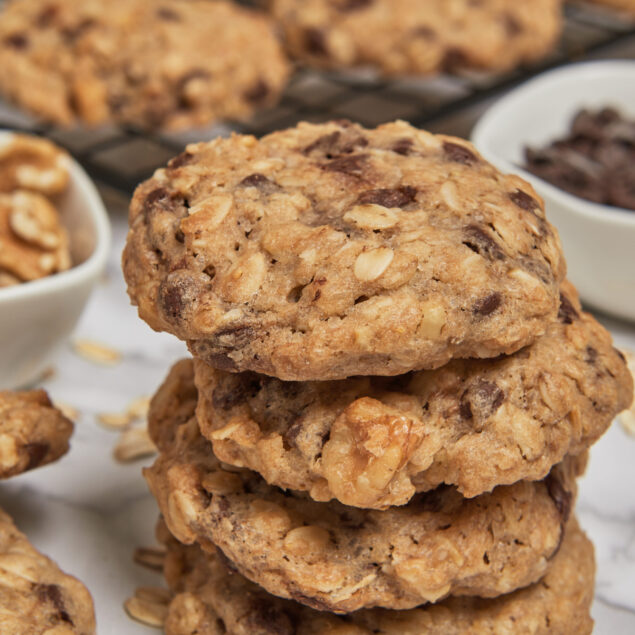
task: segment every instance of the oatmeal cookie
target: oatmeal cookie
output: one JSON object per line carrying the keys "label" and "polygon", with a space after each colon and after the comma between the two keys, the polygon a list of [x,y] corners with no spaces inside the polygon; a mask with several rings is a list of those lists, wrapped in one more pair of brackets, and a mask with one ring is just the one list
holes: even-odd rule
{"label": "oatmeal cookie", "polygon": [[73,577],[65,573],[50,559],[37,551],[29,542],[26,536],[17,529],[9,516],[0,509],[0,629],[3,635],[92,635],[96,632],[93,602],[90,594],[83,584]]}
{"label": "oatmeal cookie", "polygon": [[68,184],[70,159],[65,152],[46,139],[20,134],[15,134],[6,138],[0,146],[0,192],[7,193],[16,190],[24,190],[33,191],[48,196],[54,196],[63,192]]}
{"label": "oatmeal cookie", "polygon": [[73,431],[73,423],[54,407],[45,391],[41,390],[23,391],[0,391],[0,478],[7,478],[52,462],[64,455],[69,449],[69,440]]}
{"label": "oatmeal cookie", "polygon": [[272,12],[284,29],[288,49],[292,55],[310,65],[333,69],[370,66],[387,75],[426,74],[470,68],[493,70],[506,70],[523,63],[535,61],[546,55],[556,44],[562,25],[560,0],[533,0],[529,2],[515,2],[511,0],[451,0],[270,0]]}
{"label": "oatmeal cookie", "polygon": [[[172,533],[184,544],[199,543],[203,549],[212,550],[215,543],[242,574],[275,595],[294,600],[320,610],[347,612],[378,606],[404,610],[451,595],[494,597],[531,584],[544,575],[553,556],[557,553],[575,494],[575,476],[583,468],[584,457],[570,458],[555,468],[545,480],[536,482],[523,481],[471,499],[464,499],[455,489],[445,486],[413,498],[407,506],[381,511],[362,510],[336,503],[317,503],[301,493],[285,492],[271,486],[254,472],[223,466],[213,454],[210,444],[201,436],[195,417],[180,426],[153,466],[143,471]],[[156,430],[156,421],[150,433],[158,440],[169,437]],[[162,425],[177,425],[164,420]]]}
{"label": "oatmeal cookie", "polygon": [[16,190],[10,193],[0,193],[0,274],[7,274],[19,281],[30,281],[69,269],[72,264],[67,231],[62,224],[58,211],[48,199],[39,193],[22,190]]}
{"label": "oatmeal cookie", "polygon": [[539,635],[591,634],[593,623],[590,613],[594,587],[594,567],[593,546],[573,519],[568,526],[560,549],[542,580],[524,589],[493,599],[465,598],[449,598],[437,604],[405,611],[379,609],[358,611],[350,616],[342,617],[314,610],[293,602],[272,596],[237,573],[218,551],[203,552],[198,546],[183,546],[171,536],[163,523],[158,524],[158,537],[169,548],[164,570],[167,581],[175,596],[170,605],[165,625],[166,635],[280,635],[323,635],[327,633],[343,635],[475,635],[507,633]]}
{"label": "oatmeal cookie", "polygon": [[0,90],[9,98],[43,118],[57,124],[68,125],[79,121],[92,126],[110,121],[148,128],[171,129],[202,126],[221,118],[246,118],[258,107],[273,104],[286,82],[288,65],[268,17],[227,2],[160,0],[36,0],[21,2],[8,2],[0,21]]}
{"label": "oatmeal cookie", "polygon": [[[405,504],[418,491],[426,491],[445,483],[456,486],[464,496],[473,497],[500,485],[543,478],[566,454],[579,454],[592,445],[633,398],[633,382],[623,357],[612,346],[610,334],[590,315],[582,312],[575,290],[568,282],[562,286],[561,315],[535,343],[513,355],[492,360],[455,360],[439,369],[390,378],[357,377],[335,382],[286,382],[253,373],[226,373],[195,359],[194,366],[199,394],[197,416],[202,432],[213,444],[215,456],[225,463],[254,470],[276,487],[307,491],[314,500],[325,501],[335,498],[349,506],[379,508]],[[183,363],[170,374],[149,416],[162,417],[166,397],[181,392],[186,370]]]}
{"label": "oatmeal cookie", "polygon": [[141,316],[155,329],[170,331],[188,342],[193,353],[223,371],[250,370],[293,381],[340,379],[353,375],[394,375],[415,369],[439,367],[454,357],[491,357],[516,351],[542,334],[558,311],[558,286],[566,270],[557,233],[544,217],[543,205],[529,184],[514,176],[505,176],[483,160],[467,141],[422,132],[400,121],[369,130],[345,121],[315,125],[306,123],[261,139],[240,135],[191,146],[137,189],[130,208],[130,232],[122,261],[130,295]]}

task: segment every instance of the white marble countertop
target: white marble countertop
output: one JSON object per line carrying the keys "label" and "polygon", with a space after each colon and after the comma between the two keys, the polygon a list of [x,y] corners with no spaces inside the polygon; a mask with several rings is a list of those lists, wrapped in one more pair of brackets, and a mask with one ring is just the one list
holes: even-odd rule
{"label": "white marble countertop", "polygon": [[[136,546],[153,544],[153,531],[158,511],[140,473],[144,460],[125,465],[113,461],[112,450],[119,436],[96,422],[97,413],[124,411],[134,398],[152,395],[172,362],[186,353],[184,345],[171,336],[154,333],[137,318],[136,310],[129,306],[119,264],[126,228],[126,219],[122,201],[108,200],[115,237],[106,278],[94,293],[73,337],[95,340],[122,352],[121,362],[111,366],[99,366],[75,354],[69,342],[56,361],[54,375],[42,383],[55,400],[71,405],[80,412],[70,453],[59,462],[1,484],[0,505],[8,511],[37,547],[57,561],[62,568],[82,579],[95,598],[99,635],[133,635],[158,632],[129,620],[121,606],[139,584],[161,585],[161,576],[132,563],[132,552]],[[635,633],[635,440],[617,422],[593,449],[589,469],[581,483],[578,510],[581,523],[595,543],[598,566],[596,599],[593,610],[598,634]],[[635,326],[608,322],[619,346],[635,351]]]}

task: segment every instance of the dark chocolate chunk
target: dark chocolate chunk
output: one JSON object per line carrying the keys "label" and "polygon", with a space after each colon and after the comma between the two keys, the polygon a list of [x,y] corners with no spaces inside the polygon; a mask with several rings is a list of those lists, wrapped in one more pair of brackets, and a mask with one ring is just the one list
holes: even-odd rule
{"label": "dark chocolate chunk", "polygon": [[50,449],[50,445],[45,442],[33,442],[25,445],[25,449],[29,457],[28,463],[26,469],[29,470],[41,465]]}
{"label": "dark chocolate chunk", "polygon": [[247,627],[247,632],[260,633],[263,635],[295,635],[297,631],[291,618],[280,606],[270,600],[271,599],[250,594],[250,600],[245,622]]}
{"label": "dark chocolate chunk", "polygon": [[181,20],[180,16],[177,12],[170,8],[166,7],[159,7],[156,12],[157,16],[161,19],[167,21],[172,21],[177,22]]}
{"label": "dark chocolate chunk", "polygon": [[254,173],[241,180],[240,185],[248,187],[265,188],[275,184],[266,177],[266,176],[260,173]]}
{"label": "dark chocolate chunk", "polygon": [[502,304],[502,297],[500,293],[494,292],[476,302],[473,308],[474,315],[475,314],[483,316],[488,316],[494,312]]}
{"label": "dark chocolate chunk", "polygon": [[73,621],[67,611],[60,587],[55,584],[37,584],[37,594],[41,601],[52,603],[58,614],[58,619],[66,623],[73,625]]}
{"label": "dark chocolate chunk", "polygon": [[579,315],[571,302],[566,296],[561,293],[560,296],[560,305],[558,315],[559,320],[565,324],[572,324],[574,320],[579,319]]}
{"label": "dark chocolate chunk", "polygon": [[509,197],[513,203],[524,210],[532,212],[537,209],[541,209],[539,203],[532,197],[526,193],[519,189],[514,192],[509,194]]}
{"label": "dark chocolate chunk", "polygon": [[9,35],[4,38],[4,44],[11,47],[15,49],[22,50],[28,48],[29,44],[30,44],[29,39],[26,34],[22,33],[14,33]]}
{"label": "dark chocolate chunk", "polygon": [[304,35],[304,45],[307,52],[317,56],[328,57],[328,51],[324,34],[320,29],[310,28],[305,30]]}
{"label": "dark chocolate chunk", "polygon": [[397,141],[392,147],[392,151],[398,154],[405,156],[409,155],[415,142],[408,138],[404,138]]}
{"label": "dark chocolate chunk", "polygon": [[479,162],[477,156],[469,149],[462,145],[450,142],[444,142],[443,147],[446,156],[449,160],[467,165],[470,165]]}
{"label": "dark chocolate chunk", "polygon": [[310,154],[314,151],[318,150],[324,153],[330,153],[334,154],[341,135],[340,131],[334,131],[334,132],[318,137],[317,139],[303,149],[304,154]]}
{"label": "dark chocolate chunk", "polygon": [[475,252],[492,260],[501,260],[505,259],[505,255],[498,243],[480,226],[475,224],[470,224],[464,230],[463,244]]}
{"label": "dark chocolate chunk", "polygon": [[168,168],[175,169],[181,167],[190,163],[193,157],[191,153],[185,151],[170,160],[168,164]]}
{"label": "dark chocolate chunk", "polygon": [[325,171],[337,172],[359,177],[363,174],[368,155],[362,154],[340,157],[324,164],[321,166]]}
{"label": "dark chocolate chunk", "polygon": [[563,525],[568,521],[571,510],[572,494],[565,489],[560,479],[551,472],[545,479],[545,483],[550,497],[551,497],[558,512],[561,517]]}
{"label": "dark chocolate chunk", "polygon": [[253,104],[258,104],[264,102],[270,94],[270,88],[268,84],[263,80],[259,79],[254,85],[247,90],[244,94],[246,100]]}
{"label": "dark chocolate chunk", "polygon": [[363,192],[357,199],[358,204],[374,204],[389,208],[401,208],[413,202],[416,198],[417,190],[410,186],[401,186],[397,188],[387,189],[376,189]]}

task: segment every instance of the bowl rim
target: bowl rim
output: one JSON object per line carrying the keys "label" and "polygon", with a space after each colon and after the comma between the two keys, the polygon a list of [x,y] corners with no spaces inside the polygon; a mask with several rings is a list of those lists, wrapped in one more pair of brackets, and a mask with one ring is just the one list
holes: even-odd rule
{"label": "bowl rim", "polygon": [[[73,157],[67,154],[70,179],[81,191],[82,196],[86,199],[85,212],[93,222],[95,230],[95,245],[91,254],[85,261],[65,271],[34,280],[25,282],[12,286],[0,290],[0,304],[5,304],[15,300],[56,292],[60,292],[76,286],[100,274],[106,264],[110,249],[111,239],[111,228],[107,211],[95,185],[83,168]],[[12,130],[0,129],[0,139],[13,135],[22,133]]]}
{"label": "bowl rim", "polygon": [[564,207],[589,219],[607,221],[630,229],[635,227],[635,210],[592,202],[570,193],[534,175],[490,148],[491,133],[496,127],[498,121],[506,118],[509,112],[518,108],[527,103],[527,96],[533,96],[548,86],[558,82],[565,76],[569,79],[575,76],[586,75],[586,82],[600,76],[605,80],[608,73],[622,74],[626,72],[632,74],[635,83],[635,60],[598,60],[587,62],[577,62],[542,73],[517,87],[502,97],[483,114],[476,124],[471,135],[471,139],[477,149],[488,160],[502,167],[507,171],[517,174],[532,184],[544,198],[550,198]]}

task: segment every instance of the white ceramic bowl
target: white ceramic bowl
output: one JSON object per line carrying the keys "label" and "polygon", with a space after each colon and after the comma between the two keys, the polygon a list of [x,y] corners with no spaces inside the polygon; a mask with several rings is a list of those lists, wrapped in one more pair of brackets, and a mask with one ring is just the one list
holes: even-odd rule
{"label": "white ceramic bowl", "polygon": [[[59,347],[64,343],[76,324],[95,284],[103,271],[109,251],[111,233],[107,213],[94,185],[79,164],[69,158],[68,163],[70,175],[69,188],[59,200],[62,221],[69,233],[71,250],[74,265],[70,270],[34,281],[0,289],[0,388],[12,388],[23,387],[36,379],[51,362]],[[0,144],[5,143],[10,132],[0,130]]]}
{"label": "white ceramic bowl", "polygon": [[472,140],[484,157],[503,171],[517,173],[532,184],[545,201],[548,218],[559,230],[568,264],[569,277],[579,289],[582,299],[593,308],[630,320],[635,320],[635,212],[593,203],[574,196],[532,175],[519,167],[524,163],[524,148],[528,145],[540,148],[556,138],[567,134],[573,116],[583,107],[596,108],[607,106],[617,107],[626,117],[635,118],[635,61],[602,61],[576,64],[545,73],[515,89],[500,100],[485,114],[474,129]]}

